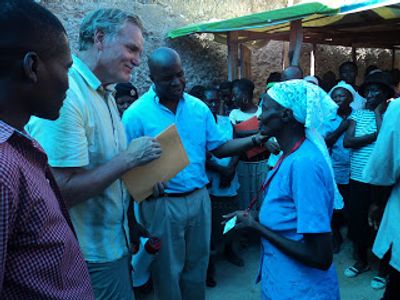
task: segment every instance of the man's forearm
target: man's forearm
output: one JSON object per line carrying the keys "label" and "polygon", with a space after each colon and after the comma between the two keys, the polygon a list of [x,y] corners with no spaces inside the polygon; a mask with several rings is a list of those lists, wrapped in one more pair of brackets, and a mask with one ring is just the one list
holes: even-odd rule
{"label": "man's forearm", "polygon": [[237,130],[235,131],[236,135],[237,138],[241,138],[250,136],[254,135],[258,133],[258,130]]}
{"label": "man's forearm", "polygon": [[214,161],[208,160],[206,162],[206,166],[207,170],[210,170],[219,173],[223,173],[226,169],[226,167],[219,164]]}
{"label": "man's forearm", "polygon": [[74,168],[53,168],[54,175],[58,184],[67,207],[71,207],[87,200],[100,194],[109,186],[127,171],[127,166],[122,157],[118,156],[116,158],[94,169]]}
{"label": "man's forearm", "polygon": [[228,157],[232,156],[239,155],[243,152],[252,148],[255,146],[253,139],[254,136],[249,136],[251,137],[239,138],[227,141],[226,143],[220,146],[214,150],[212,151],[213,155],[220,158],[224,157]]}

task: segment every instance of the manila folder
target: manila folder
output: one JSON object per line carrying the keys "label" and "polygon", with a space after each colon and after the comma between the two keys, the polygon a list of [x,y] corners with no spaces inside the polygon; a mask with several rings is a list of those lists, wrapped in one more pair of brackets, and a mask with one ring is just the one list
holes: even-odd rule
{"label": "manila folder", "polygon": [[138,202],[142,201],[152,194],[154,185],[158,182],[166,182],[172,178],[189,164],[189,160],[183,146],[175,125],[173,124],[160,133],[156,138],[161,145],[162,151],[161,157],[145,165],[134,168],[123,175],[122,178],[132,197]]}

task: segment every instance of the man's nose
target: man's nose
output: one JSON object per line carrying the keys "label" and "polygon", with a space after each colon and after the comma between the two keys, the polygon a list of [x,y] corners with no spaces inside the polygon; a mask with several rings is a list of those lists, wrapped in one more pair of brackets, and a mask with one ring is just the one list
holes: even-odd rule
{"label": "man's nose", "polygon": [[141,61],[141,57],[140,54],[134,54],[133,59],[132,57],[131,63],[136,66],[136,67],[140,65]]}
{"label": "man's nose", "polygon": [[180,81],[178,77],[176,76],[175,75],[171,83],[173,86],[180,85]]}

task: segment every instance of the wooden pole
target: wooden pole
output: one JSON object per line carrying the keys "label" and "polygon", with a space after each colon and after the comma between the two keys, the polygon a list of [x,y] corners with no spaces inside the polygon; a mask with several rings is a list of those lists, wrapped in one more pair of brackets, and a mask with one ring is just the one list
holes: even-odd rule
{"label": "wooden pole", "polygon": [[352,61],[355,63],[357,63],[357,48],[353,47],[352,48]]}
{"label": "wooden pole", "polygon": [[228,32],[227,38],[228,54],[228,80],[233,80],[238,78],[238,32]]}
{"label": "wooden pole", "polygon": [[285,41],[283,42],[282,55],[282,62],[281,60],[282,70],[284,70],[289,64],[289,44]]}
{"label": "wooden pole", "polygon": [[298,66],[299,64],[303,39],[303,35],[302,20],[298,20],[290,22],[290,35],[289,56],[289,60],[291,65]]}
{"label": "wooden pole", "polygon": [[395,67],[396,61],[396,49],[394,48],[392,48],[392,71]]}
{"label": "wooden pole", "polygon": [[[289,45],[287,42],[283,42],[282,55],[282,60],[281,62],[282,66],[282,70],[289,66],[290,62],[289,57]],[[287,7],[293,6],[294,4],[294,0],[288,0],[287,3]]]}
{"label": "wooden pole", "polygon": [[315,75],[316,65],[316,44],[313,44],[312,47],[312,49],[310,53],[310,75],[313,76]]}

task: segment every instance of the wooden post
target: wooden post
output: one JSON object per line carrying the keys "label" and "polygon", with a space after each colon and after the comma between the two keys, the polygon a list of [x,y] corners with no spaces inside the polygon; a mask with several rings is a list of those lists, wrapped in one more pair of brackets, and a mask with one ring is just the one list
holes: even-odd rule
{"label": "wooden post", "polygon": [[392,71],[395,67],[396,59],[396,48],[392,48]]}
{"label": "wooden post", "polygon": [[228,32],[227,38],[228,54],[228,80],[233,80],[238,78],[238,32]]}
{"label": "wooden post", "polygon": [[290,35],[289,56],[289,60],[291,65],[298,66],[299,64],[303,39],[303,35],[302,20],[298,20],[290,22]]}
{"label": "wooden post", "polygon": [[310,75],[313,76],[315,75],[316,63],[315,65],[316,59],[316,48],[317,50],[316,44],[313,44],[312,47],[312,49],[310,53]]}
{"label": "wooden post", "polygon": [[282,62],[281,60],[282,70],[283,70],[288,67],[290,63],[289,60],[289,43],[285,41],[283,42],[282,55]]}
{"label": "wooden post", "polygon": [[352,61],[355,63],[357,63],[357,48],[353,47],[352,48]]}
{"label": "wooden post", "polygon": [[240,78],[244,78],[251,79],[252,70],[251,69],[251,50],[243,44],[240,44]]}
{"label": "wooden post", "polygon": [[[282,55],[282,60],[281,62],[282,66],[282,70],[289,66],[290,62],[289,57],[289,45],[287,42],[283,42]],[[285,7],[289,7],[294,5],[294,0],[288,0],[287,2],[287,6]]]}

